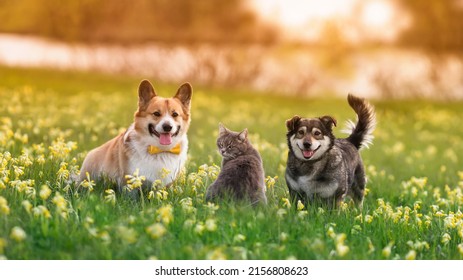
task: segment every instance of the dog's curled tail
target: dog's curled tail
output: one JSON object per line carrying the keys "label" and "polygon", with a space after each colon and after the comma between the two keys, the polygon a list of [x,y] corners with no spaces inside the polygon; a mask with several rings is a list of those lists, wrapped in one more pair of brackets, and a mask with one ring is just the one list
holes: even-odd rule
{"label": "dog's curled tail", "polygon": [[365,147],[367,148],[371,144],[374,137],[372,133],[376,126],[376,117],[374,107],[368,102],[365,99],[357,97],[349,93],[347,98],[349,104],[357,114],[357,124],[355,124],[351,121],[348,121],[346,132],[350,134],[346,139],[354,145],[358,149]]}

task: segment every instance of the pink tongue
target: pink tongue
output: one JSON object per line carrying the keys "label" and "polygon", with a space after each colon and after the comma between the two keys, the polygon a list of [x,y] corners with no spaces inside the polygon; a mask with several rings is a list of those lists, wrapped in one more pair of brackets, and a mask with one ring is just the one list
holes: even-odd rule
{"label": "pink tongue", "polygon": [[303,156],[306,158],[309,158],[313,156],[314,152],[313,150],[303,150],[305,151],[301,151],[303,152]]}
{"label": "pink tongue", "polygon": [[170,145],[172,142],[171,134],[169,133],[160,133],[160,144],[163,145]]}

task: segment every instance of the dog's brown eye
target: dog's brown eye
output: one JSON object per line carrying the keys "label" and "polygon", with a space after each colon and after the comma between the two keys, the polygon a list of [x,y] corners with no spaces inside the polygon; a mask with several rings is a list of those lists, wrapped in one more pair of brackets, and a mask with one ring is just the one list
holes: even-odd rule
{"label": "dog's brown eye", "polygon": [[303,136],[304,134],[304,130],[300,130],[297,132],[299,136]]}
{"label": "dog's brown eye", "polygon": [[159,117],[161,116],[161,113],[157,111],[153,113],[154,116]]}
{"label": "dog's brown eye", "polygon": [[321,132],[320,131],[316,131],[315,130],[314,135],[317,136],[321,135]]}
{"label": "dog's brown eye", "polygon": [[177,112],[174,112],[172,113],[172,117],[175,117],[173,118],[178,117],[179,114]]}

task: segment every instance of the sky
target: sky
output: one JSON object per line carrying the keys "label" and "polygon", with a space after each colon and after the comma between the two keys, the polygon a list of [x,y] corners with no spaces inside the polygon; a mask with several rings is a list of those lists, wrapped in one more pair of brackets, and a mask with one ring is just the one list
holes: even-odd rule
{"label": "sky", "polygon": [[253,6],[262,19],[280,26],[289,38],[297,38],[304,41],[313,41],[320,37],[327,22],[335,22],[341,29],[347,39],[354,42],[364,39],[371,39],[388,42],[394,40],[399,32],[409,24],[409,20],[408,16],[390,1],[384,0],[326,0],[322,1],[318,0],[253,0]]}

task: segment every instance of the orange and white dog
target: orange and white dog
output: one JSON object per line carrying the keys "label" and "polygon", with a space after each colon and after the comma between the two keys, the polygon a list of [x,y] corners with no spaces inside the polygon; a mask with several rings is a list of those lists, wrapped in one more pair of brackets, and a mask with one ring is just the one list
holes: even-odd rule
{"label": "orange and white dog", "polygon": [[85,181],[87,171],[91,178],[107,178],[114,181],[118,186],[119,192],[126,183],[125,176],[139,170],[139,175],[146,176],[146,185],[160,179],[164,185],[170,185],[178,176],[185,164],[187,157],[188,144],[187,133],[191,119],[190,115],[192,88],[189,83],[182,84],[173,98],[165,98],[157,96],[151,83],[147,80],[143,80],[139,85],[138,94],[138,108],[134,116],[134,122],[127,130],[111,140],[89,152],[82,165],[79,181]]}

